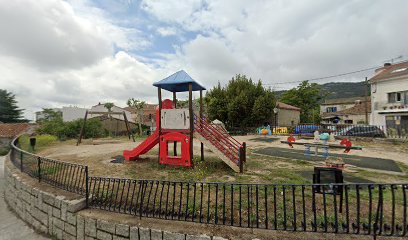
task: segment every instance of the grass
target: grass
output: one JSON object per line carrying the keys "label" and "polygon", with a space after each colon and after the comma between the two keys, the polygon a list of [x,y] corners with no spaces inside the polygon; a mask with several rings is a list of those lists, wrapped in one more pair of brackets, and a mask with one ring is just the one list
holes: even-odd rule
{"label": "grass", "polygon": [[4,156],[7,155],[10,149],[8,146],[6,147],[0,147],[0,156]]}
{"label": "grass", "polygon": [[26,151],[35,153],[36,152],[44,149],[50,146],[59,142],[56,136],[48,135],[39,135],[35,136],[36,140],[36,144],[34,150],[32,148],[30,144],[30,136],[28,135],[22,135],[19,139],[19,147],[22,149]]}

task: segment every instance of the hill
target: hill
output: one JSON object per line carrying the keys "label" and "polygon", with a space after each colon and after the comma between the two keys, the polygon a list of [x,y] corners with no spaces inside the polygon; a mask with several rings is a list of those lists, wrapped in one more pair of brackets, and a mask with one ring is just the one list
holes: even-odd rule
{"label": "hill", "polygon": [[[365,88],[366,86],[364,81],[360,82],[334,82],[326,83],[321,85],[322,89],[322,94],[325,93],[329,93],[329,95],[325,98],[328,99],[335,99],[340,98],[357,97],[364,96],[365,94]],[[280,98],[280,96],[287,90],[282,90],[284,91],[277,91],[275,92],[277,97]]]}

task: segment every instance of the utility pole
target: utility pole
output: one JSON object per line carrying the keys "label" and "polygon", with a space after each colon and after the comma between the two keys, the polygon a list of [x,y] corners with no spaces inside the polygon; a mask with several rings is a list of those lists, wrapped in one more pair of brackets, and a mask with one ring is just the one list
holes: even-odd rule
{"label": "utility pole", "polygon": [[365,77],[365,85],[366,83],[365,90],[365,104],[364,102],[365,106],[365,122],[368,126],[369,123],[368,118],[368,85],[369,87],[368,83],[368,79],[369,78]]}

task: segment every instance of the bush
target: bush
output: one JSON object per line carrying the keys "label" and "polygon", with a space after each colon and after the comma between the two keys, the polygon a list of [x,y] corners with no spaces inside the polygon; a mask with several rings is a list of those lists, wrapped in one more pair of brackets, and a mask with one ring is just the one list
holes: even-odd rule
{"label": "bush", "polygon": [[9,147],[0,147],[0,156],[4,156],[7,155],[10,149]]}

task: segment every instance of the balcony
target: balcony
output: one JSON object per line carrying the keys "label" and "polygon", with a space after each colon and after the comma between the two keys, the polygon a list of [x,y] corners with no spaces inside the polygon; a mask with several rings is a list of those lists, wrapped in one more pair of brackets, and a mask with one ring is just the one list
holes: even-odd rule
{"label": "balcony", "polygon": [[380,113],[397,113],[408,112],[408,103],[400,102],[393,103],[383,102],[374,102],[374,111],[378,111]]}

